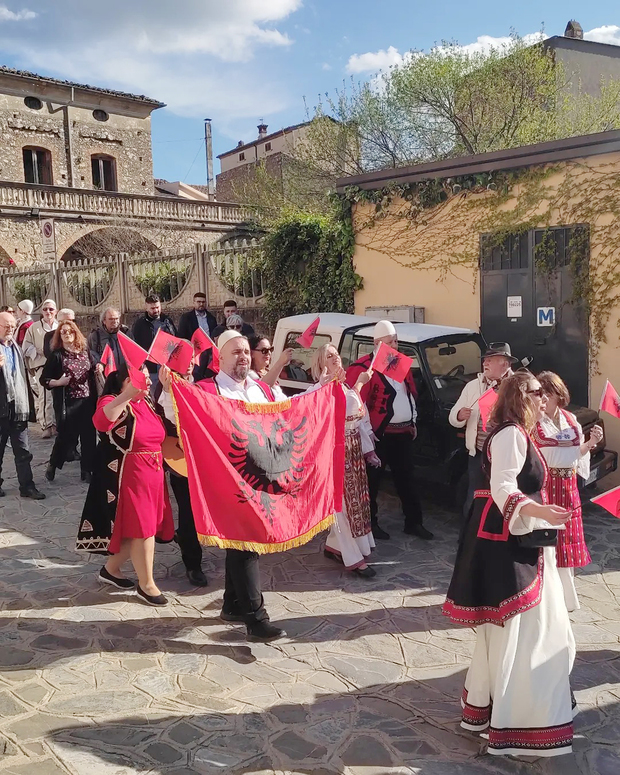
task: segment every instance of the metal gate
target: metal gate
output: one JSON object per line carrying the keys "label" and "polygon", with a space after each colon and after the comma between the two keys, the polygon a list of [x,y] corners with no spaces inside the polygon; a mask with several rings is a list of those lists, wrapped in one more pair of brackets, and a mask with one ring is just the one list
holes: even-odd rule
{"label": "metal gate", "polygon": [[505,341],[510,343],[513,352],[519,359],[530,355],[534,359],[531,366],[533,371],[551,370],[559,374],[568,385],[574,403],[588,406],[589,332],[587,313],[583,298],[576,297],[577,279],[587,276],[589,264],[589,231],[587,226],[577,226],[540,229],[509,235],[499,242],[491,235],[483,235],[481,242],[481,328],[486,341]]}

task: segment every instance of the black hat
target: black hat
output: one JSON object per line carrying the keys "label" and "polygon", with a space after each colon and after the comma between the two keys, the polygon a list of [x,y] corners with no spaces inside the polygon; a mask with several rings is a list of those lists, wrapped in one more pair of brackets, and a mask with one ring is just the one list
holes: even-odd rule
{"label": "black hat", "polygon": [[504,342],[492,342],[488,347],[487,351],[482,355],[482,359],[495,356],[501,356],[505,357],[513,363],[518,362],[518,358],[512,356],[510,345]]}

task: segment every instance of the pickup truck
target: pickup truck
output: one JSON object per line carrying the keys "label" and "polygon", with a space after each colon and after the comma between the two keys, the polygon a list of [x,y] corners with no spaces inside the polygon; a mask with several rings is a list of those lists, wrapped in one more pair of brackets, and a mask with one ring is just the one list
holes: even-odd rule
{"label": "pickup truck", "polygon": [[[400,351],[413,359],[412,369],[418,392],[418,436],[415,443],[417,474],[426,481],[450,488],[454,501],[460,504],[464,499],[467,482],[467,451],[464,445],[464,430],[454,428],[449,424],[448,415],[466,383],[475,377],[481,367],[481,356],[486,347],[483,337],[475,330],[427,324],[395,322]],[[295,340],[316,318],[316,313],[283,318],[278,322],[274,338],[274,361],[286,347],[294,350],[293,359],[280,376],[280,386],[290,395],[300,392],[313,382],[310,367],[314,351],[323,344],[333,343],[339,351],[345,368],[362,356],[373,351],[373,330],[376,320],[363,316],[322,312],[318,329],[311,348],[302,348]],[[592,453],[590,478],[582,486],[592,485],[617,468],[618,453],[605,449],[605,435]],[[570,410],[574,412],[582,426],[587,439],[594,423],[604,426],[595,410],[570,405]]]}

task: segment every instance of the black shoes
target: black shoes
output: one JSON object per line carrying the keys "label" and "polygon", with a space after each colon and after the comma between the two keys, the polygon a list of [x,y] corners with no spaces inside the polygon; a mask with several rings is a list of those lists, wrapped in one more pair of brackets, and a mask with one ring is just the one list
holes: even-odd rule
{"label": "black shoes", "polygon": [[336,562],[340,564],[344,564],[343,563],[341,555],[339,555],[326,549],[325,548],[323,553],[326,558]]}
{"label": "black shoes", "polygon": [[390,535],[377,524],[373,524],[372,527],[372,533],[374,538],[380,540],[390,540]]}
{"label": "black shoes", "polygon": [[55,465],[49,464],[48,465],[45,472],[45,476],[46,480],[50,481],[50,482],[54,480],[56,471]]}
{"label": "black shoes", "polygon": [[413,535],[420,538],[424,540],[431,540],[434,538],[434,534],[423,526],[422,524],[413,524],[415,525],[406,526],[404,529],[404,533],[408,535]]}
{"label": "black shoes", "polygon": [[232,612],[228,612],[222,609],[220,613],[219,617],[222,621],[229,622],[244,622],[246,617],[242,614]]}
{"label": "black shoes", "polygon": [[371,566],[367,566],[364,568],[355,568],[352,572],[361,577],[369,579],[374,577],[377,575],[375,570]]}
{"label": "black shoes", "polygon": [[204,587],[208,586],[208,580],[201,568],[195,569],[187,570],[187,577],[189,581],[193,586],[200,587]]}
{"label": "black shoes", "polygon": [[4,497],[6,496],[6,492],[0,487],[0,497]]}
{"label": "black shoes", "polygon": [[38,490],[34,485],[34,484],[23,490],[20,489],[20,496],[23,498],[27,498],[35,500],[42,500],[46,498],[46,495]]}
{"label": "black shoes", "polygon": [[136,588],[134,582],[128,579],[116,577],[109,573],[104,565],[99,572],[99,578],[100,582],[114,586],[120,589],[128,590]]}
{"label": "black shoes", "polygon": [[272,624],[267,620],[266,620],[247,625],[247,637],[249,641],[256,642],[268,642],[286,636],[286,631]]}
{"label": "black shoes", "polygon": [[149,595],[143,591],[139,585],[137,587],[137,594],[146,602],[151,605],[156,606],[164,606],[168,604],[168,600],[163,594],[155,595],[156,596]]}
{"label": "black shoes", "polygon": [[81,474],[81,481],[83,482],[90,483],[92,479],[92,477],[91,473],[86,471],[82,471]]}

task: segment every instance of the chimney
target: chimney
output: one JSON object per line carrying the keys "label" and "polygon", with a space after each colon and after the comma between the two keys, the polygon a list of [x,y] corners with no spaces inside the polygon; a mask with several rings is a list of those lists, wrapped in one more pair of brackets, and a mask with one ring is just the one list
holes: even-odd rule
{"label": "chimney", "polygon": [[258,126],[258,140],[262,139],[267,135],[267,131],[268,127],[264,122],[263,124],[261,119],[261,123]]}
{"label": "chimney", "polygon": [[583,40],[584,37],[582,28],[578,21],[570,20],[566,27],[564,35],[565,37],[574,39]]}

